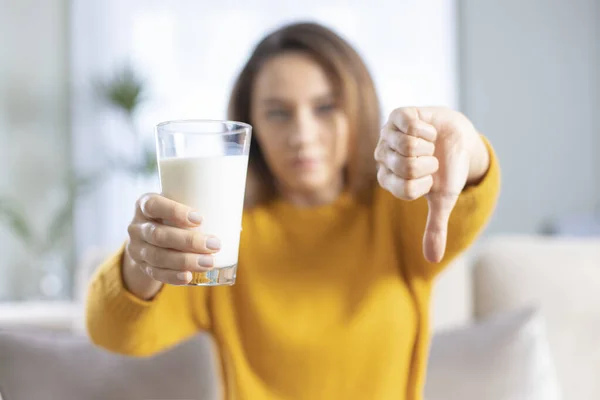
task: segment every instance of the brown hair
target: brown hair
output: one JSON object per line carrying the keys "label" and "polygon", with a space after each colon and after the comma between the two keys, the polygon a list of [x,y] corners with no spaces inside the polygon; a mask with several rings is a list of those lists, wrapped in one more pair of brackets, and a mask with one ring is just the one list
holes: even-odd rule
{"label": "brown hair", "polygon": [[[351,132],[351,145],[348,164],[346,170],[346,181],[350,190],[363,200],[369,200],[376,177],[376,170],[373,153],[378,137],[380,126],[380,110],[374,83],[362,59],[348,43],[334,32],[320,25],[313,23],[300,23],[285,26],[271,33],[258,44],[240,74],[233,88],[230,99],[228,114],[229,119],[251,124],[251,95],[257,74],[264,63],[271,58],[289,51],[302,51],[313,57],[329,73],[338,89],[342,106],[347,116]],[[250,206],[272,199],[277,195],[273,176],[266,163],[255,135],[253,135],[250,150],[248,182],[246,193],[246,204]]]}

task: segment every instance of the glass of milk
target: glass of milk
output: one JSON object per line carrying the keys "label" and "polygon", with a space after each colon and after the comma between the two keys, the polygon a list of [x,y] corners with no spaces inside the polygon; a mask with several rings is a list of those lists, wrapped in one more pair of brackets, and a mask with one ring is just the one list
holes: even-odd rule
{"label": "glass of milk", "polygon": [[161,188],[163,196],[193,208],[204,218],[201,224],[197,229],[203,233],[217,236],[221,241],[221,250],[215,254],[215,268],[207,272],[194,272],[190,285],[212,286],[217,285],[230,285],[235,284],[249,151],[252,127],[247,124],[230,121],[193,120],[165,121],[156,126],[157,153]]}

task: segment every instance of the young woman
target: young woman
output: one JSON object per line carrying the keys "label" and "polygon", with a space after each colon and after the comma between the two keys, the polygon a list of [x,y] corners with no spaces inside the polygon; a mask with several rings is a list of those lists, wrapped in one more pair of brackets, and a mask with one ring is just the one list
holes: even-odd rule
{"label": "young woman", "polygon": [[374,86],[365,65],[348,43],[326,28],[313,24],[294,24],[269,34],[257,47],[241,73],[231,96],[229,118],[254,125],[246,203],[236,285],[228,287],[201,287],[179,286],[190,281],[192,271],[205,271],[212,266],[212,255],[219,250],[219,238],[199,234],[191,229],[202,223],[197,211],[155,194],[143,195],[137,203],[126,246],[102,266],[91,284],[88,302],[88,328],[94,343],[123,354],[144,356],[159,352],[203,330],[214,336],[222,362],[226,397],[238,399],[421,399],[429,340],[428,309],[433,279],[458,254],[471,244],[493,211],[499,188],[499,170],[491,148],[463,114],[444,108],[401,108],[394,111],[380,131],[380,113]]}

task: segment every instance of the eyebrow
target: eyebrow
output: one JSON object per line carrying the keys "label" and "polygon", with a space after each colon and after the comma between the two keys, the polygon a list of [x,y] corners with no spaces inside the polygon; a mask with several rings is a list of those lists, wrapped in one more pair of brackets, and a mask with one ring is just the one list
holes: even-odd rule
{"label": "eyebrow", "polygon": [[[263,98],[262,103],[266,105],[278,105],[290,103],[288,101],[282,98],[273,97],[269,97],[269,98],[264,99]],[[336,97],[334,93],[327,93],[327,94],[316,96],[310,100],[313,102],[319,103],[320,102],[335,100]]]}
{"label": "eyebrow", "polygon": [[278,105],[286,102],[285,100],[277,98],[267,98],[261,101],[263,103],[267,105]]}

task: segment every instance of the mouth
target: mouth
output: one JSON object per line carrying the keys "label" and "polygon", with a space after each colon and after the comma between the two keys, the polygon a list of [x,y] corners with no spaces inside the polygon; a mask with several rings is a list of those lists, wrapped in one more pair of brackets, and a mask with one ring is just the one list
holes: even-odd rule
{"label": "mouth", "polygon": [[292,162],[292,164],[296,169],[307,170],[313,169],[317,167],[320,161],[316,158],[304,157],[298,157],[300,158],[295,158]]}

